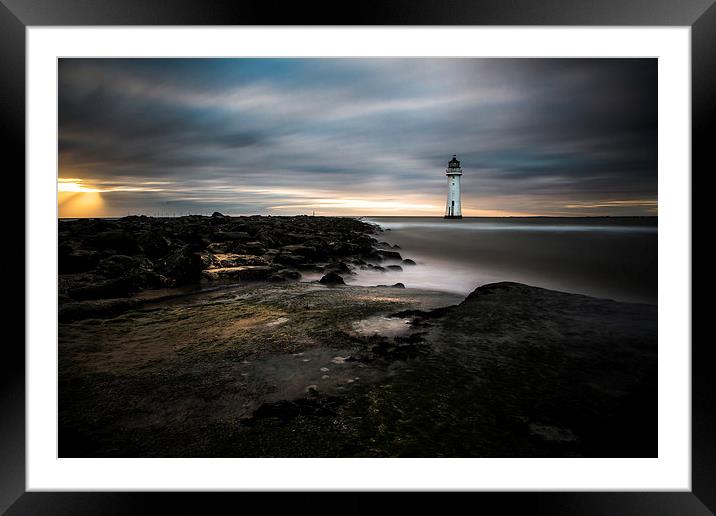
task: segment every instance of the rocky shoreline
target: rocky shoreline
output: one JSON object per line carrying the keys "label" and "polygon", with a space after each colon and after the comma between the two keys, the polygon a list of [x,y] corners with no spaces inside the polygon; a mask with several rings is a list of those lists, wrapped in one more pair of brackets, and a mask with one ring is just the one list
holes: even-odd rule
{"label": "rocky shoreline", "polygon": [[[399,250],[379,240],[379,228],[355,219],[312,217],[213,217],[154,218],[60,221],[59,454],[63,457],[654,457],[657,453],[657,306],[625,303],[504,282],[479,286],[468,296],[389,285],[361,286],[343,284],[343,278],[363,268],[384,268],[404,262]],[[297,281],[305,271],[322,278],[316,282]]]}
{"label": "rocky shoreline", "polygon": [[258,281],[279,283],[297,281],[306,273],[322,273],[322,284],[344,284],[344,276],[354,274],[358,270],[397,271],[416,262],[403,258],[396,248],[374,237],[382,231],[379,227],[352,218],[299,216],[289,217],[258,216],[230,217],[217,212],[210,216],[190,216],[171,218],[132,216],[116,219],[92,219],[60,220],[58,232],[59,314],[62,322],[103,315],[114,315],[144,302],[137,294],[150,290],[185,289],[189,286]]}

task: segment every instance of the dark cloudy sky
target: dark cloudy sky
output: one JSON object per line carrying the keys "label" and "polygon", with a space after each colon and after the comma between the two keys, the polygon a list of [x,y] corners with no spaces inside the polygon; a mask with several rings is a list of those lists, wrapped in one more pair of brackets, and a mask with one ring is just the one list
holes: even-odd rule
{"label": "dark cloudy sky", "polygon": [[444,168],[453,153],[463,161],[463,214],[468,215],[655,215],[657,194],[657,59],[61,59],[59,66],[59,216],[116,216],[131,213],[170,214],[223,212],[229,214],[289,214],[304,213],[354,215],[441,215],[444,208],[446,183]]}

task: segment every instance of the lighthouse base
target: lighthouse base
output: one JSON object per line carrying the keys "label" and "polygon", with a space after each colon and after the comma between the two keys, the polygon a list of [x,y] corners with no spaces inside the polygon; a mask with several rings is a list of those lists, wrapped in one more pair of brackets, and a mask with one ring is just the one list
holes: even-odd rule
{"label": "lighthouse base", "polygon": [[462,215],[445,215],[444,218],[447,219],[462,219]]}

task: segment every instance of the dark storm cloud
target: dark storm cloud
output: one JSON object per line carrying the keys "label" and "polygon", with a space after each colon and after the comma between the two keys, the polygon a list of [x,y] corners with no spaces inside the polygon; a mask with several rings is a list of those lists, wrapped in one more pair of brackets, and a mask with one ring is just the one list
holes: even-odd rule
{"label": "dark storm cloud", "polygon": [[[454,152],[460,156],[465,170],[463,202],[467,210],[494,210],[543,214],[654,214],[657,182],[657,64],[655,59],[272,59],[103,60],[63,59],[60,64],[59,101],[60,177],[76,178],[105,192],[106,202],[118,211],[157,211],[157,206],[181,207],[180,212],[211,211],[215,205],[230,213],[307,212],[313,209],[349,212],[363,200],[377,214],[393,205],[406,212],[412,202],[421,214],[443,204],[444,164]],[[344,206],[326,208],[332,199],[346,199]]]}

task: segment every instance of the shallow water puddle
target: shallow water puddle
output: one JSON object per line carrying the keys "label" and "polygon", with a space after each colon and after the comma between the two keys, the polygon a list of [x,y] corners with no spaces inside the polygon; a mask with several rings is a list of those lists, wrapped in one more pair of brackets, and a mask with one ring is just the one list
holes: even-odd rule
{"label": "shallow water puddle", "polygon": [[377,334],[388,337],[401,336],[408,332],[411,327],[412,318],[391,318],[383,316],[374,316],[352,323],[353,330],[356,334],[364,336],[371,336]]}

